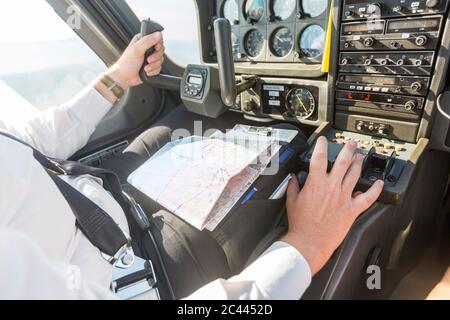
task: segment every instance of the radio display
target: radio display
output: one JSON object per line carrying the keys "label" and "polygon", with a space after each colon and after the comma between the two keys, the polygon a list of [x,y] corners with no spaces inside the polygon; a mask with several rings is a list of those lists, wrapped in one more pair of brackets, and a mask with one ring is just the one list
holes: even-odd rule
{"label": "radio display", "polygon": [[384,30],[385,22],[386,21],[380,20],[375,20],[377,21],[365,22],[357,23],[343,24],[342,29],[342,34],[347,36],[352,35],[376,34],[382,34]]}
{"label": "radio display", "polygon": [[400,20],[388,21],[388,32],[396,33],[405,32],[431,31],[439,31],[440,23],[441,22],[440,18],[422,18],[418,19],[414,19]]}
{"label": "radio display", "polygon": [[203,80],[202,77],[198,76],[189,76],[187,81],[189,85],[190,84],[197,85],[201,85],[203,84]]}
{"label": "radio display", "polygon": [[362,76],[356,76],[346,75],[341,77],[341,81],[349,83],[368,84],[377,84],[390,85],[394,85],[398,82],[396,82],[396,78],[390,77],[382,77]]}

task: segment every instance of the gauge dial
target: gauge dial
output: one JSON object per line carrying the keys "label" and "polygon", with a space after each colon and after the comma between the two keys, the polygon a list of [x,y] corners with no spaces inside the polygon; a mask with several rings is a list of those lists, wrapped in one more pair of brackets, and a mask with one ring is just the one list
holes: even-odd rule
{"label": "gauge dial", "polygon": [[316,107],[316,103],[315,99],[313,95],[309,90],[302,88],[292,89],[288,94],[287,99],[287,108],[289,113],[294,116],[303,119],[308,119],[314,114]]}
{"label": "gauge dial", "polygon": [[321,26],[317,25],[311,25],[304,30],[300,38],[300,42],[299,44],[300,50],[304,57],[311,58],[316,58],[322,55],[324,49],[325,37],[325,31]]}
{"label": "gauge dial", "polygon": [[224,4],[223,3],[222,13],[223,17],[224,17],[233,25],[238,24],[239,22],[239,7],[236,1],[237,0],[226,0]]}
{"label": "gauge dial", "polygon": [[326,10],[328,6],[328,1],[326,0],[303,0],[302,5],[304,13],[308,14],[311,17],[317,17],[323,14]]}
{"label": "gauge dial", "polygon": [[254,58],[260,55],[263,49],[264,43],[264,37],[261,32],[255,29],[249,32],[246,36],[245,41],[245,48],[247,53],[250,57]]}
{"label": "gauge dial", "polygon": [[285,20],[292,16],[296,10],[296,5],[297,1],[295,0],[273,0],[272,3],[272,10],[275,17],[280,20]]}
{"label": "gauge dial", "polygon": [[271,40],[271,47],[272,53],[278,57],[284,57],[288,55],[292,50],[294,46],[294,38],[293,34],[290,29],[286,27],[283,27],[276,30],[273,34]]}
{"label": "gauge dial", "polygon": [[263,17],[265,9],[265,0],[246,0],[245,7],[245,13],[247,20],[251,23],[255,23],[259,21]]}

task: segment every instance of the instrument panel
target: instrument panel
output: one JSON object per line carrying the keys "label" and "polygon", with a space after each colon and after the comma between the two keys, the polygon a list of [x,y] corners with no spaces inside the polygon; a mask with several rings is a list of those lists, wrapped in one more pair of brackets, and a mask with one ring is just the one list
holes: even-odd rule
{"label": "instrument panel", "polygon": [[326,35],[326,28],[329,0],[216,0],[216,15],[228,19],[232,26],[232,39],[235,62],[254,62],[321,64]]}

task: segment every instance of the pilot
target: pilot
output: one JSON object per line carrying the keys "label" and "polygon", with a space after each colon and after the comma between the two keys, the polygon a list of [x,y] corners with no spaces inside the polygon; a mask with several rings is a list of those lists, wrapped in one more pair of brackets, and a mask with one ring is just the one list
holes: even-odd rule
{"label": "pilot", "polygon": [[[109,290],[113,268],[78,228],[70,206],[51,178],[33,155],[33,149],[0,133],[0,255],[2,259],[0,266],[0,299],[115,299],[114,295]],[[287,207],[289,222],[289,230],[281,240],[273,244],[263,255],[240,274],[228,280],[216,280],[192,294],[189,299],[299,299],[308,287],[312,278],[324,265],[343,240],[356,218],[376,201],[382,191],[383,183],[377,182],[365,193],[352,193],[361,173],[363,159],[355,153],[355,143],[348,143],[340,155],[332,171],[327,174],[327,142],[325,138],[320,138],[312,158],[310,174],[304,187],[301,191],[296,178],[292,179],[287,194]],[[116,95],[101,81],[107,76],[125,89],[142,84],[138,74],[147,49],[155,45],[156,52],[148,58],[149,64],[144,71],[150,76],[160,73],[164,53],[163,38],[159,32],[143,38],[136,36],[115,65],[97,80],[70,101],[59,107],[49,109],[20,121],[8,119],[0,112],[0,130],[21,140],[49,157],[67,159],[85,145],[96,127],[117,100]],[[110,194],[102,187],[102,180],[92,176],[59,176],[66,182],[109,214],[125,233],[129,233],[129,229],[123,210]]]}

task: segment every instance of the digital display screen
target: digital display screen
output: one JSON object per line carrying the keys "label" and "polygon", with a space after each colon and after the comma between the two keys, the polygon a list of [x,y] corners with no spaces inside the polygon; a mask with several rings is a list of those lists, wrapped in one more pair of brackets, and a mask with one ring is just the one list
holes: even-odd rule
{"label": "digital display screen", "polygon": [[431,18],[426,19],[422,18],[420,19],[416,19],[400,20],[390,21],[388,24],[388,32],[404,32],[425,31],[438,31],[440,24],[440,18]]}
{"label": "digital display screen", "polygon": [[342,78],[340,79],[345,82],[355,83],[364,84],[378,84],[376,83],[387,85],[395,85],[396,83],[396,79],[392,77],[380,77],[382,78],[367,76],[355,76],[348,75],[340,77]]}
{"label": "digital display screen", "polygon": [[191,84],[197,85],[201,85],[203,84],[203,80],[202,77],[196,76],[189,76],[188,79],[188,83]]}
{"label": "digital display screen", "polygon": [[386,22],[377,20],[375,21],[365,22],[359,23],[343,24],[342,29],[343,36],[344,35],[353,35],[376,34],[382,34],[384,30],[384,26]]}

